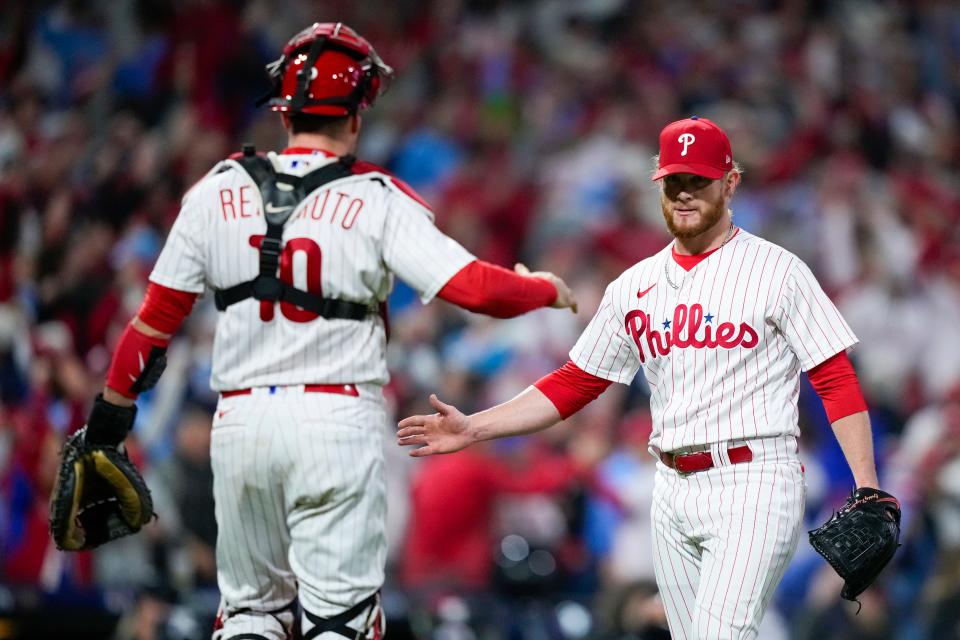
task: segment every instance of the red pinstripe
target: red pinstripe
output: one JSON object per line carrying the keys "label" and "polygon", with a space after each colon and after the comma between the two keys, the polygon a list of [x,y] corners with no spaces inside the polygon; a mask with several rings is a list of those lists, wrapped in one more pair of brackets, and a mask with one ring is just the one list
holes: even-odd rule
{"label": "red pinstripe", "polygon": [[[777,581],[773,581],[774,583],[772,586],[768,585],[761,595],[760,604],[761,608],[768,595],[768,591],[771,596]],[[784,568],[789,559],[791,554],[785,554],[777,564],[776,573],[780,573]],[[783,484],[782,491],[784,500],[786,500],[786,491],[787,483],[782,470],[778,468],[778,472],[783,480]],[[779,540],[780,538],[781,525],[783,524],[783,518],[778,518],[777,523],[777,534],[776,539]],[[790,504],[786,502],[782,504]],[[770,563],[772,566],[772,559]]]}
{"label": "red pinstripe", "polygon": [[[593,362],[593,355],[600,340],[603,336],[605,332],[600,332],[596,339],[596,340],[590,354],[587,358],[587,362]],[[596,315],[600,315],[601,313],[606,311],[612,304],[612,300],[601,306],[598,310]]]}
{"label": "red pinstripe", "polygon": [[[754,549],[753,544],[753,540],[756,529],[761,496],[761,492],[758,490],[756,504],[754,510],[754,525],[751,531],[747,561],[747,566],[750,566],[750,559],[752,558]],[[769,496],[767,512],[767,523],[769,524],[770,509],[772,504],[773,492],[772,487],[769,491]],[[754,580],[748,593],[753,594],[756,581],[760,574],[760,566],[757,564]],[[765,548],[767,536],[767,527],[765,527],[763,541],[760,546],[761,551]],[[738,591],[737,602],[740,602],[740,597],[743,593],[744,579],[740,584],[740,590]]]}
{"label": "red pinstripe", "polygon": [[[741,518],[738,533],[736,549],[730,571],[727,575],[727,585],[722,592],[729,591],[730,586],[739,556],[743,531],[743,518]],[[709,604],[714,602],[719,584],[719,578],[712,595],[706,602]],[[737,484],[737,465],[733,465],[732,470],[734,486]],[[726,604],[726,598],[721,606],[719,619],[722,620]],[[747,485],[749,485],[750,471],[750,464],[747,465]],[[706,637],[710,637],[709,631],[710,627],[710,621],[708,618],[707,631]],[[733,514],[733,504],[730,513]],[[736,494],[733,493],[734,499]]]}
{"label": "red pinstripe", "polygon": [[[756,393],[750,393],[750,397],[754,423],[754,435],[759,435],[759,423],[757,419],[756,404]],[[753,316],[757,316],[756,310],[764,296],[758,295],[754,297],[754,303]],[[750,270],[748,273],[753,271],[753,267],[756,265],[759,248],[755,252],[753,262]],[[759,290],[760,282],[764,269],[760,268],[757,286]],[[756,377],[759,378],[759,364],[758,359],[753,359],[757,367]],[[761,343],[757,344],[759,349],[766,342],[761,337]],[[749,374],[746,369],[746,361],[745,363],[745,375]],[[749,275],[747,283],[749,289],[750,280]],[[770,255],[768,250],[767,255]],[[764,265],[766,264],[766,259]]]}
{"label": "red pinstripe", "polygon": [[[824,339],[823,343],[815,343],[818,348],[817,362],[814,363],[815,366],[827,358],[838,353],[835,349],[835,344],[826,333],[820,324],[816,314],[811,314],[820,329]],[[799,294],[808,308],[812,310],[812,306],[802,291],[797,294]],[[824,312],[823,306],[818,299],[814,298],[815,303],[822,313]],[[849,333],[845,331],[845,336],[841,339],[847,339],[851,337]],[[846,324],[841,320],[837,326],[843,326]]]}
{"label": "red pinstripe", "polygon": [[[608,337],[606,344],[599,360],[600,362],[604,362],[605,360],[604,356],[608,353],[615,334],[611,332]],[[598,375],[600,372],[609,374],[610,372],[608,369],[606,370],[600,368],[600,365],[597,366]]]}
{"label": "red pinstripe", "polygon": [[[684,540],[678,538],[677,542],[681,547],[678,556],[683,573],[687,584],[692,586],[697,581],[691,577],[687,568],[687,564],[683,550]],[[677,496],[681,490],[681,485],[677,478],[673,480],[674,494],[670,501],[670,511],[672,520],[676,520],[677,516],[676,512]],[[684,606],[690,619],[695,614],[696,606],[696,598],[692,604],[687,602],[685,592],[681,590],[681,596],[684,602]],[[674,531],[678,536],[682,536],[682,532]],[[695,589],[691,589],[695,593]]]}
{"label": "red pinstripe", "polygon": [[[767,365],[764,369],[764,388],[766,389],[769,382],[769,377],[770,357],[771,349],[764,349],[767,357]],[[765,423],[769,424],[768,407],[768,398],[766,393],[763,393],[763,413]],[[775,273],[779,264],[782,254],[778,253],[776,261],[773,267],[773,272]],[[771,251],[767,250],[767,260],[766,258],[760,272],[766,272],[766,264]],[[755,435],[759,435],[759,430],[758,425],[755,425]],[[772,308],[776,309],[776,299]],[[772,293],[772,287],[767,294]]]}
{"label": "red pinstripe", "polygon": [[[625,316],[627,308],[629,308],[630,292],[636,290],[636,283],[638,279],[638,273],[634,273],[626,289],[621,288],[620,295],[620,317]],[[627,342],[621,338],[617,352],[614,356],[614,363],[619,359],[621,350]],[[624,371],[630,364],[628,359],[625,357],[617,376],[622,377]]]}
{"label": "red pinstripe", "polygon": [[[729,275],[729,269],[726,269],[724,276],[724,284],[720,287],[721,293],[721,301],[725,299],[727,290],[726,286]],[[717,422],[717,430],[715,439],[713,441],[718,443],[721,439],[720,435],[721,433],[721,426],[719,413],[718,411]],[[722,379],[721,390],[721,404],[726,397],[725,382],[725,375]],[[716,360],[715,364],[719,367],[719,350],[715,349],[714,351]]]}
{"label": "red pinstripe", "polygon": [[[683,379],[682,383],[684,389],[697,388],[696,379],[697,361],[698,349],[690,349],[689,347],[681,350],[685,358],[689,357],[693,359],[693,366],[683,366]],[[692,278],[691,289],[699,282],[699,287],[698,291],[702,296],[703,283],[705,280],[704,275],[702,270],[693,271],[692,269],[688,272]],[[684,417],[684,426],[687,430],[691,429],[689,414],[690,408],[694,401],[694,397],[692,393],[686,393],[688,400],[683,409]],[[686,376],[688,369],[692,369],[692,387],[687,387]],[[691,296],[691,299],[699,299],[699,296]],[[695,431],[695,424],[693,428]]]}
{"label": "red pinstripe", "polygon": [[[745,256],[739,256],[736,261],[739,265],[737,276],[735,280],[731,297],[731,315],[732,315],[735,298],[738,287],[743,270]],[[734,403],[732,397],[728,401],[728,425],[734,424],[732,417],[732,412]],[[734,398],[737,391],[737,368],[733,368],[733,386],[732,395]],[[741,318],[745,310],[746,296],[746,291],[744,291],[744,306],[740,308]],[[743,253],[745,254],[747,250],[747,245],[743,245]],[[727,357],[728,364],[730,359],[730,355],[728,352]],[[737,245],[734,249],[739,249],[741,245]],[[749,271],[748,273],[748,283],[749,281]],[[733,261],[733,256],[730,261]],[[747,375],[745,370],[744,375]]]}
{"label": "red pinstripe", "polygon": [[[834,315],[839,324],[846,324],[836,307],[824,308],[819,299],[815,298],[817,305],[824,316],[830,314]],[[812,274],[807,267],[800,272],[807,283],[811,290],[816,290],[821,289],[819,284],[812,275]]]}
{"label": "red pinstripe", "polygon": [[[823,339],[822,343],[816,341],[809,330],[809,325],[803,324],[808,328],[808,332],[813,340],[813,344],[819,348],[818,350],[822,352],[822,347],[829,345],[830,341],[828,335],[821,325],[817,315],[811,313],[807,314],[802,314],[801,317],[809,314],[812,318]],[[812,311],[813,306],[804,293],[802,288],[798,288],[796,294],[808,310]]]}
{"label": "red pinstripe", "polygon": [[[664,558],[666,557],[669,561],[669,567],[673,576],[673,580],[674,584],[678,585],[678,592],[680,583],[677,577],[676,571],[673,561],[674,553],[670,552],[666,554],[661,553],[659,546],[660,540],[663,539],[666,545],[670,545],[672,536],[668,533],[672,527],[670,508],[669,510],[663,503],[665,499],[661,490],[659,497],[661,516],[660,526],[668,528],[664,531],[662,529],[660,535],[654,536],[658,547],[657,552],[658,564],[661,568],[661,571],[665,572]],[[667,589],[666,592],[671,604],[673,611],[678,611],[672,590]],[[680,594],[681,602],[687,614],[688,619],[693,619],[682,592]],[[683,627],[681,625],[680,632],[686,637]],[[666,480],[662,478],[657,478],[657,481],[663,480],[664,484]],[[657,501],[654,507],[656,509]]]}

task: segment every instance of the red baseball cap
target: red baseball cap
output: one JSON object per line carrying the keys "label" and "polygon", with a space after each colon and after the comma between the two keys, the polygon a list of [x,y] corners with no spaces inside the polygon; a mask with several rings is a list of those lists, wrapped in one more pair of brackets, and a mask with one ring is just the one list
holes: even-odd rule
{"label": "red baseball cap", "polygon": [[652,179],[656,181],[668,175],[678,173],[689,173],[713,179],[719,179],[733,167],[731,146],[728,137],[722,129],[710,120],[694,116],[690,118],[676,121],[664,127],[659,136],[659,162],[658,169]]}

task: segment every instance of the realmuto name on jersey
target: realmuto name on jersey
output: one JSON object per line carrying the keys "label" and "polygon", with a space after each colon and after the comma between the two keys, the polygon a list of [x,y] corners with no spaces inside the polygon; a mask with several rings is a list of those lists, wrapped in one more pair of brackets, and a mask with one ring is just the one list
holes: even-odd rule
{"label": "realmuto name on jersey", "polygon": [[[326,221],[331,224],[338,223],[344,229],[352,228],[364,206],[364,200],[351,194],[324,188],[308,198],[293,219],[307,219],[317,221]],[[256,203],[256,188],[248,185],[243,185],[237,188],[224,188],[219,191],[219,199],[223,220],[228,221],[263,216]]]}
{"label": "realmuto name on jersey", "polygon": [[709,313],[705,314],[702,305],[694,304],[689,307],[685,304],[680,304],[675,307],[672,320],[668,318],[658,324],[654,322],[649,314],[641,310],[633,310],[627,313],[624,320],[625,329],[637,346],[641,363],[645,361],[648,353],[653,357],[668,355],[673,347],[683,348],[712,349],[718,348],[731,349],[736,347],[751,348],[758,346],[759,338],[757,331],[746,322],[741,322],[738,326],[728,321],[714,323],[714,316]]}

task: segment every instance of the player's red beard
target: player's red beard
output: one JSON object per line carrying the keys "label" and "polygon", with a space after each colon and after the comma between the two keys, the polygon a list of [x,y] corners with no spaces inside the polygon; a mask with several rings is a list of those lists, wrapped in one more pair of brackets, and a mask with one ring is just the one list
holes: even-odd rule
{"label": "player's red beard", "polygon": [[703,204],[697,207],[700,212],[696,222],[690,220],[691,224],[678,224],[674,217],[673,209],[676,203],[668,199],[665,195],[661,193],[661,204],[663,217],[670,233],[676,238],[685,239],[694,238],[709,230],[720,221],[726,210],[722,195],[715,201],[699,200]]}

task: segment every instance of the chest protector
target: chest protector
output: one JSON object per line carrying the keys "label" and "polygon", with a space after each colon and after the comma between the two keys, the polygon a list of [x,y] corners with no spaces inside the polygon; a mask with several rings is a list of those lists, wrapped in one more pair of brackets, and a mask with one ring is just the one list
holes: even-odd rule
{"label": "chest protector", "polygon": [[355,159],[351,156],[344,156],[301,177],[277,172],[269,158],[256,155],[253,145],[244,145],[242,156],[234,159],[251,177],[260,190],[267,230],[259,249],[259,273],[254,279],[215,291],[215,304],[218,311],[223,311],[233,304],[251,298],[262,301],[278,302],[284,301],[329,319],[364,320],[373,310],[371,305],[325,297],[299,289],[280,280],[277,275],[282,247],[282,235],[285,224],[296,208],[310,193],[332,181],[353,175],[352,165]]}

